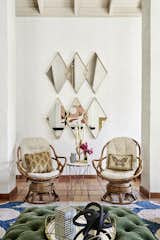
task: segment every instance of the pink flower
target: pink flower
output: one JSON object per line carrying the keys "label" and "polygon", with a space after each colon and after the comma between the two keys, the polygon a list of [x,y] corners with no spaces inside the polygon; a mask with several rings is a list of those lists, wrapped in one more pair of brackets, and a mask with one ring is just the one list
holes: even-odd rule
{"label": "pink flower", "polygon": [[88,150],[89,155],[93,154],[93,149],[89,149],[91,150]]}
{"label": "pink flower", "polygon": [[93,149],[88,149],[88,143],[87,142],[80,145],[80,149],[82,149],[85,155],[86,154],[88,153],[90,156],[93,152]]}

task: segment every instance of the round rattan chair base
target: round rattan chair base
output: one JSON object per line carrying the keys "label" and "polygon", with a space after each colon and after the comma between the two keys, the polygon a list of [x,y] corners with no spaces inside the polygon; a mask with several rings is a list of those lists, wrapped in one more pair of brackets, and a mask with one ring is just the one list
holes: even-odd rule
{"label": "round rattan chair base", "polygon": [[130,182],[128,183],[118,183],[109,182],[106,187],[107,189],[106,193],[102,196],[101,200],[109,203],[116,204],[130,204],[136,201],[137,199],[135,195],[132,190],[132,187]]}
{"label": "round rattan chair base", "polygon": [[47,181],[40,182],[36,181],[31,181],[29,188],[29,190],[26,197],[25,196],[25,201],[31,203],[38,204],[42,204],[51,202],[55,201],[59,201],[59,197],[55,191],[54,188],[54,183],[49,180]]}

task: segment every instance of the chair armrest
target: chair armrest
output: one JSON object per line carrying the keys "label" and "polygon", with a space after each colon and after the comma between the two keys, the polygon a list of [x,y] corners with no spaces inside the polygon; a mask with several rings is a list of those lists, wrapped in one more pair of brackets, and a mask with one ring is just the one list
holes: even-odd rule
{"label": "chair armrest", "polygon": [[135,170],[134,178],[136,178],[141,174],[143,169],[142,164],[142,160],[138,157],[137,156],[138,163],[138,167],[136,171]]}
{"label": "chair armrest", "polygon": [[[57,171],[58,169],[61,174],[65,166],[67,161],[66,157],[62,156],[59,156],[57,155],[55,150],[53,146],[51,144],[50,147],[51,148],[54,155],[55,156],[50,158],[54,160],[55,160],[57,164]],[[58,159],[64,159],[64,160],[62,163],[61,160]]]}
{"label": "chair armrest", "polygon": [[103,172],[102,164],[103,160],[107,159],[107,157],[103,157],[103,158],[92,160],[92,164],[95,169],[97,173],[97,175],[101,175],[102,170]]}
{"label": "chair armrest", "polygon": [[[56,161],[57,165],[57,170],[61,171],[60,172],[61,174],[65,166],[67,161],[66,157],[60,156],[55,156],[57,157],[52,157],[52,159]],[[64,159],[63,163],[61,160],[60,160],[58,159]]]}
{"label": "chair armrest", "polygon": [[23,175],[28,178],[28,174],[26,169],[23,167],[22,160],[18,160],[17,163],[17,167],[20,173]]}

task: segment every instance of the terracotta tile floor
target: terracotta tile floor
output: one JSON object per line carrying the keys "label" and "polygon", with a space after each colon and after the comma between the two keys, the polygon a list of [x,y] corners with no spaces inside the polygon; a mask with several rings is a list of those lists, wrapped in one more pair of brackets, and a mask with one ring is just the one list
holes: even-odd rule
{"label": "terracotta tile floor", "polygon": [[[57,179],[55,183],[56,188],[56,192],[59,194],[60,200],[61,201],[100,201],[100,197],[104,194],[106,186],[106,182],[96,178],[89,178],[85,177],[84,182],[82,177],[76,178],[72,177],[72,181],[71,182],[69,177],[60,177],[58,181]],[[27,182],[23,179],[17,179],[17,185],[18,191],[17,195],[12,198],[11,201],[24,201],[25,196],[27,192],[28,186],[29,183]],[[139,193],[139,180],[138,180],[133,183],[136,194],[137,194],[138,200],[142,200],[147,199]],[[159,202],[160,202],[160,199],[155,199]],[[72,190],[71,189],[72,186]]]}

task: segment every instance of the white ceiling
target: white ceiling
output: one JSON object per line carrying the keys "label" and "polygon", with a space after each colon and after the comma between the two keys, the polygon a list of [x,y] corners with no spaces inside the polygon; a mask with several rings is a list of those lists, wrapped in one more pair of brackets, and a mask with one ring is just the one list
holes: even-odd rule
{"label": "white ceiling", "polygon": [[53,17],[76,17],[74,16],[81,17],[90,17],[94,16],[96,17],[123,16],[140,16],[141,14],[141,0],[16,0],[16,15],[19,16],[37,16],[48,17],[46,16]]}

